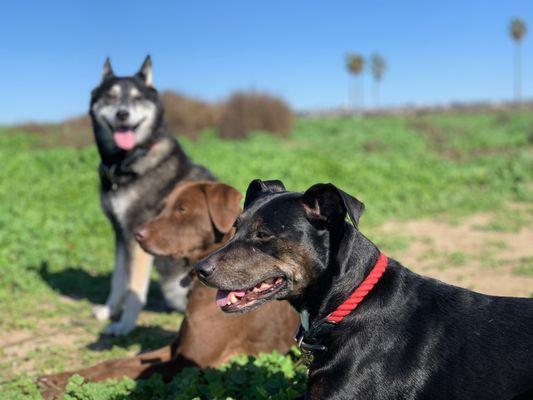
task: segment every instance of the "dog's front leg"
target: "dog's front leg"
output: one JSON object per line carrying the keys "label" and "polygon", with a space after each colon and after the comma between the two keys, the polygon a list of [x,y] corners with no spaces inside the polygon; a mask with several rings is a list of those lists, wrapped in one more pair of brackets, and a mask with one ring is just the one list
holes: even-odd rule
{"label": "dog's front leg", "polygon": [[127,287],[128,267],[132,260],[131,250],[123,236],[119,233],[116,234],[115,251],[115,263],[111,281],[111,290],[108,298],[105,304],[93,307],[93,315],[99,320],[106,320],[117,314],[121,311],[122,305],[125,298]]}
{"label": "dog's front leg", "polygon": [[106,328],[106,333],[114,335],[126,335],[135,328],[137,319],[146,302],[150,278],[150,274],[153,258],[141,248],[137,242],[131,241],[130,245],[131,253],[131,261],[128,266],[127,283],[127,289],[124,298],[122,314],[119,321],[111,324]]}

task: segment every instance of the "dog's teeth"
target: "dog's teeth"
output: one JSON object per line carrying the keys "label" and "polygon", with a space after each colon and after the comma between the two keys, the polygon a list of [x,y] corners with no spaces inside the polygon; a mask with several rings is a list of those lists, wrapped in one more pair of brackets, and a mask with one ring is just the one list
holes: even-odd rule
{"label": "dog's teeth", "polygon": [[231,304],[238,302],[238,300],[234,292],[231,292],[229,296],[229,300]]}

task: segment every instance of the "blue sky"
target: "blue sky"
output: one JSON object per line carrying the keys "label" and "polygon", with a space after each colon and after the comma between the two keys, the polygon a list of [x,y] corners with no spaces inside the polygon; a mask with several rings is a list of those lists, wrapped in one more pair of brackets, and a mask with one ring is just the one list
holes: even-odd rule
{"label": "blue sky", "polygon": [[[344,67],[344,55],[351,51],[369,55],[377,51],[385,56],[389,65],[381,89],[382,103],[390,105],[436,103],[455,101],[510,99],[512,95],[513,45],[508,34],[509,21],[514,16],[523,17],[533,32],[533,2],[528,0],[378,1],[189,1],[156,1],[94,0],[90,2],[64,1],[10,1],[2,6],[0,74],[3,100],[0,109],[0,123],[34,120],[56,120],[86,112],[90,90],[98,83],[104,58],[109,55],[117,75],[134,73],[148,52],[153,56],[155,85],[161,89],[173,89],[210,100],[222,100],[231,90],[253,88],[281,95],[297,109],[336,107],[347,103],[349,78]],[[533,35],[531,31],[523,43],[524,95],[533,98]],[[365,104],[370,105],[371,80],[368,74],[365,79]]]}

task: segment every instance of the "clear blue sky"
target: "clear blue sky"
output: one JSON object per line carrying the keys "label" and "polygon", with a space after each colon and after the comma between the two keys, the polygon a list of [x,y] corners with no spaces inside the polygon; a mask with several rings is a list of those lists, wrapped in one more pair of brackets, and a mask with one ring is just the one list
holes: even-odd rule
{"label": "clear blue sky", "polygon": [[[511,99],[513,85],[512,76],[513,45],[508,34],[509,20],[514,16],[523,17],[533,31],[533,2],[529,0],[369,1],[295,1],[147,1],[103,0],[83,1],[7,1],[2,6],[0,72],[2,93],[0,124],[28,120],[54,120],[86,112],[91,88],[97,83],[105,57],[110,55],[117,74],[129,74],[135,71],[147,52],[153,56],[156,87],[163,89],[170,88],[211,100],[223,99],[232,89],[256,88],[281,95],[297,109],[336,107],[347,103],[349,78],[344,67],[344,55],[351,51],[368,55],[377,51],[385,56],[389,65],[382,86],[382,102],[386,104],[425,103],[440,103],[454,101]],[[533,32],[523,42],[524,96],[533,97]],[[369,105],[370,79],[366,76],[366,100]]]}

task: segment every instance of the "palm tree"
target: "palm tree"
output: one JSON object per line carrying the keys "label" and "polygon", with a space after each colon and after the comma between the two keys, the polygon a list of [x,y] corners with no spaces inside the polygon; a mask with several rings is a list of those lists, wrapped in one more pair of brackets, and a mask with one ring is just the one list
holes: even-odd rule
{"label": "palm tree", "polygon": [[[354,80],[354,85],[352,95],[353,96],[352,101],[353,106],[355,107],[357,102],[357,82],[359,75],[361,75],[364,69],[365,62],[364,57],[359,54],[348,54],[346,57],[346,65],[349,73],[353,75],[355,79]],[[360,91],[360,99],[362,104],[363,96],[363,89],[361,84]]]}
{"label": "palm tree", "polygon": [[374,80],[374,102],[376,107],[379,107],[379,85],[382,79],[384,73],[386,69],[386,63],[385,59],[381,55],[376,53],[371,56],[371,67],[372,73]]}
{"label": "palm tree", "polygon": [[523,19],[517,18],[511,19],[510,29],[510,33],[512,37],[515,42],[515,68],[514,75],[515,83],[514,91],[515,97],[515,101],[520,102],[521,96],[521,48],[520,44],[527,32],[527,27]]}

